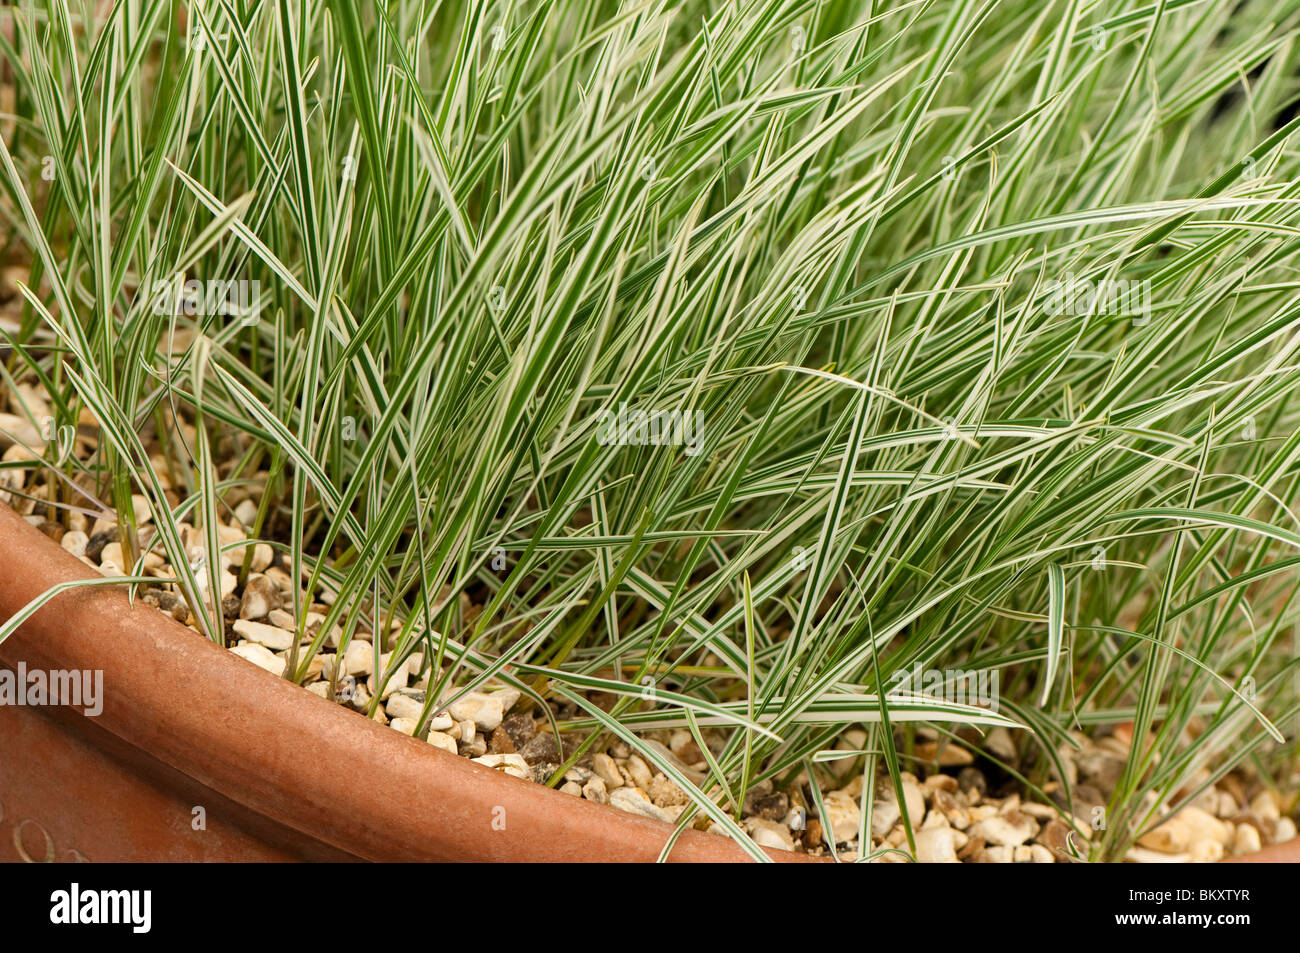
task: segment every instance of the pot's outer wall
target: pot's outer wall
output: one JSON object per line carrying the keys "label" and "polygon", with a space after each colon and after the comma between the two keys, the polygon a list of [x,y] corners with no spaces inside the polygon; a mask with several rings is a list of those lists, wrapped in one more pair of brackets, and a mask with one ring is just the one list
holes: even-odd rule
{"label": "pot's outer wall", "polygon": [[[0,717],[0,835],[11,858],[41,854],[52,844],[56,859],[241,860],[344,857],[378,861],[654,861],[669,838],[672,827],[520,781],[374,723],[272,675],[216,646],[149,605],[130,603],[122,587],[77,588],[55,597],[0,646],[0,663],[13,668],[103,671],[104,701],[99,717],[11,708]],[[96,573],[0,503],[0,619],[10,617],[55,584]],[[691,830],[682,833],[670,857],[680,861],[732,861],[749,859],[730,839]],[[207,831],[193,831],[193,806],[207,807]],[[775,860],[802,860],[802,855],[768,851]]]}
{"label": "pot's outer wall", "polygon": [[[338,855],[321,844],[317,852],[272,847],[277,831],[265,830],[263,840],[230,820],[249,813],[211,791],[196,790],[181,777],[164,777],[169,771],[162,765],[137,765],[127,771],[121,762],[132,757],[131,752],[117,750],[112,758],[78,730],[65,728],[60,721],[30,708],[0,707],[0,861],[73,862],[221,861],[236,858],[264,861],[329,858]],[[103,750],[122,747],[99,732]],[[246,818],[256,826],[257,817]],[[188,786],[193,796],[184,797]]]}

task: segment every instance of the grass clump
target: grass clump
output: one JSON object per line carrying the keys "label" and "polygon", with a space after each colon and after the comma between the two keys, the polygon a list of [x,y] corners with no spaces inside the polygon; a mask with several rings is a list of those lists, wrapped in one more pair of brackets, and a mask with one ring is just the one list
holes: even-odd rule
{"label": "grass clump", "polygon": [[[1093,856],[1116,859],[1161,816],[1244,759],[1267,775],[1295,753],[1300,337],[1297,276],[1296,3],[1072,2],[427,3],[51,1],[17,6],[0,54],[14,83],[0,163],[8,253],[31,265],[4,375],[35,373],[49,394],[55,431],[93,413],[102,439],[87,462],[45,447],[45,463],[69,478],[45,505],[116,512],[129,559],[142,557],[129,497],[144,494],[171,564],[188,566],[180,521],[215,532],[231,491],[258,479],[255,533],[279,541],[294,573],[336,593],[325,628],[399,625],[398,652],[425,651],[436,689],[467,690],[491,677],[577,711],[560,729],[619,737],[672,778],[676,770],[638,731],[725,729],[694,807],[756,851],[736,823],[746,790],[803,773],[813,792],[862,772],[867,796],[911,766],[918,723],[968,747],[989,724],[1014,726],[1030,791],[1062,776],[1072,731],[1133,722],[1134,743]],[[998,673],[999,709],[888,690],[916,668]],[[182,590],[209,638],[225,632],[215,563],[186,574]],[[192,302],[221,281],[258,283],[248,315]],[[158,433],[181,500],[169,500],[141,439]],[[470,591],[484,607],[467,618],[459,593]],[[290,660],[299,679],[319,642]],[[855,731],[854,756],[829,753]]]}

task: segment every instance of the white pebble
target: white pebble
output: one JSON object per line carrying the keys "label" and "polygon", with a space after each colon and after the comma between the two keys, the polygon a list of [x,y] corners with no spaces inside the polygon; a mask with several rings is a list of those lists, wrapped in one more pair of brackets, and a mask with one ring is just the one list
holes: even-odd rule
{"label": "white pebble", "polygon": [[918,863],[958,863],[952,829],[948,827],[938,827],[917,832],[915,836]]}
{"label": "white pebble", "polygon": [[610,805],[620,810],[631,813],[664,821],[670,821],[671,817],[667,811],[653,804],[643,792],[636,788],[630,787],[621,787],[610,793],[609,800]]}
{"label": "white pebble", "polygon": [[593,769],[605,784],[608,790],[614,790],[623,786],[623,778],[614,760],[607,753],[599,752],[593,756]]}
{"label": "white pebble", "polygon": [[529,780],[531,776],[531,771],[527,763],[522,756],[514,753],[508,754],[489,754],[471,759],[476,763],[501,770],[505,773],[523,780]]}
{"label": "white pebble", "polygon": [[277,627],[244,619],[240,619],[234,622],[232,627],[235,632],[250,642],[265,646],[276,651],[285,651],[292,647],[294,641],[293,634]]}
{"label": "white pebble", "polygon": [[250,643],[234,647],[230,651],[234,654],[277,676],[283,676],[286,665],[286,661],[276,655],[263,645]]}
{"label": "white pebble", "polygon": [[385,704],[385,709],[390,718],[397,718],[418,719],[422,713],[424,706],[423,702],[406,693],[399,692],[391,695]]}
{"label": "white pebble", "polygon": [[488,695],[478,692],[470,692],[449,706],[450,715],[457,721],[472,720],[481,730],[490,732],[499,726],[505,717],[501,698],[494,695]]}
{"label": "white pebble", "polygon": [[395,717],[390,720],[389,727],[402,733],[409,736],[413,736],[417,727],[417,723],[414,719],[399,717]]}
{"label": "white pebble", "polygon": [[343,660],[343,674],[355,676],[372,674],[373,668],[373,646],[369,642],[354,640],[348,644]]}
{"label": "white pebble", "polygon": [[458,753],[457,745],[455,739],[441,731],[430,730],[428,734],[428,743],[442,749],[454,754]]}
{"label": "white pebble", "polygon": [[79,557],[84,556],[88,540],[87,534],[81,531],[74,530],[65,533],[60,541],[63,548],[75,556]]}

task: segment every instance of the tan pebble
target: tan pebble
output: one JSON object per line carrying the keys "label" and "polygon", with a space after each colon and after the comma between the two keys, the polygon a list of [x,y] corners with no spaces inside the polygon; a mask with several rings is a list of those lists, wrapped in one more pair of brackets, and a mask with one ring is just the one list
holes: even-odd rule
{"label": "tan pebble", "polygon": [[843,843],[855,840],[859,834],[862,817],[859,802],[844,791],[834,791],[824,797],[826,814],[835,843]]}
{"label": "tan pebble", "polygon": [[133,515],[137,527],[147,525],[152,519],[152,509],[147,498],[139,494],[133,494],[131,498]]}
{"label": "tan pebble", "polygon": [[652,773],[646,763],[640,756],[633,754],[627,759],[626,768],[629,776],[636,786],[645,789],[649,788],[653,778]]}
{"label": "tan pebble", "polygon": [[872,834],[877,837],[883,837],[890,831],[899,820],[901,815],[895,799],[878,794],[872,806],[871,827]]}
{"label": "tan pebble", "polygon": [[1038,823],[1032,818],[1018,810],[987,817],[971,825],[969,829],[969,835],[980,837],[993,845],[1013,847],[1022,845],[1037,833],[1039,829]]}
{"label": "tan pebble", "polygon": [[1224,846],[1217,841],[1200,841],[1193,845],[1190,852],[1190,862],[1195,863],[1216,863],[1224,857]]}
{"label": "tan pebble", "polygon": [[268,617],[271,611],[279,609],[281,602],[280,592],[273,582],[263,574],[253,573],[248,577],[241,602],[240,619],[255,620]]}
{"label": "tan pebble", "polygon": [[917,745],[915,753],[917,757],[925,761],[936,762],[941,767],[959,767],[971,764],[974,760],[973,754],[961,745],[949,742],[941,747],[938,742],[925,742]]}
{"label": "tan pebble", "polygon": [[1254,825],[1247,823],[1243,823],[1236,826],[1233,844],[1233,855],[1241,855],[1256,852],[1262,849],[1260,833]]}
{"label": "tan pebble", "polygon": [[921,823],[915,827],[916,830],[927,830],[939,828],[949,828],[950,826],[946,818],[940,810],[936,809],[932,809],[926,813]]}
{"label": "tan pebble", "polygon": [[475,762],[524,780],[531,780],[531,770],[526,761],[519,754],[511,753],[509,754],[488,754],[473,758]]}
{"label": "tan pebble", "polygon": [[86,547],[88,543],[88,537],[85,532],[73,530],[65,533],[60,542],[62,547],[67,551],[78,557],[84,556]]}
{"label": "tan pebble", "polygon": [[1049,820],[1058,817],[1057,810],[1047,805],[1030,802],[1025,802],[1020,805],[1020,809],[1023,813],[1040,820]]}
{"label": "tan pebble", "polygon": [[605,784],[608,790],[614,790],[622,786],[624,782],[615,762],[608,754],[601,752],[593,755],[593,769]]}
{"label": "tan pebble", "polygon": [[1007,727],[997,726],[990,730],[984,741],[984,747],[991,753],[1003,761],[1012,762],[1016,759],[1017,751],[1015,743]]}
{"label": "tan pebble", "polygon": [[915,836],[917,853],[916,858],[920,863],[959,863],[956,853],[956,844],[953,836],[954,831],[946,826],[919,831]]}
{"label": "tan pebble", "polygon": [[929,796],[933,796],[935,792],[940,791],[955,795],[959,789],[958,781],[954,776],[940,773],[932,775],[926,778],[922,785],[924,793]]}
{"label": "tan pebble", "polygon": [[24,444],[35,450],[43,450],[44,442],[40,429],[28,419],[7,413],[0,413],[0,446],[6,446]]}
{"label": "tan pebble", "polygon": [[100,559],[101,564],[111,563],[119,568],[124,565],[125,561],[121,544],[118,542],[109,542],[102,548]]}
{"label": "tan pebble", "polygon": [[510,711],[518,701],[522,694],[519,690],[512,687],[506,687],[494,691],[490,693],[489,697],[494,698],[500,705],[504,713]]}
{"label": "tan pebble", "polygon": [[670,821],[672,816],[666,809],[654,805],[642,791],[634,787],[625,786],[612,791],[609,798],[610,805],[620,810],[664,821]]}
{"label": "tan pebble", "polygon": [[389,696],[384,708],[390,717],[402,717],[414,719],[418,719],[423,711],[424,703],[416,698],[406,693],[399,692]]}
{"label": "tan pebble", "polygon": [[959,830],[966,830],[972,824],[969,810],[963,806],[954,795],[945,790],[936,790],[932,798],[935,808],[940,811],[951,826]]}
{"label": "tan pebble", "polygon": [[662,774],[656,774],[646,788],[647,794],[656,805],[663,807],[669,807],[687,804],[690,799],[682,789]]}
{"label": "tan pebble", "polygon": [[399,717],[393,717],[389,722],[389,727],[403,734],[410,736],[414,735],[417,724],[414,719]]}
{"label": "tan pebble", "polygon": [[750,835],[756,845],[762,847],[785,851],[793,851],[795,845],[789,831],[783,824],[760,817],[751,819],[748,825]]}
{"label": "tan pebble", "polygon": [[678,729],[671,732],[669,743],[669,748],[676,754],[680,756],[687,747],[694,744],[694,740],[690,731],[686,729]]}
{"label": "tan pebble", "polygon": [[272,547],[268,544],[258,542],[253,547],[253,554],[250,563],[250,570],[256,572],[263,572],[268,570],[271,566],[274,554]]}
{"label": "tan pebble", "polygon": [[237,646],[229,651],[277,676],[283,676],[286,665],[285,660],[277,656],[263,645],[249,643],[245,645]]}
{"label": "tan pebble", "polygon": [[267,622],[278,627],[292,631],[297,628],[294,615],[290,612],[283,609],[278,608],[270,610],[267,616]]}
{"label": "tan pebble", "polygon": [[263,645],[275,651],[284,651],[292,647],[294,641],[292,633],[276,627],[257,622],[244,619],[239,619],[233,623],[232,628],[239,635],[250,642]]}
{"label": "tan pebble", "polygon": [[430,730],[428,734],[428,743],[442,749],[454,754],[458,753],[457,743],[451,736],[441,731]]}
{"label": "tan pebble", "polygon": [[1232,832],[1228,825],[1199,808],[1190,805],[1138,839],[1138,844],[1142,847],[1172,853],[1181,853],[1190,849],[1192,845],[1201,841],[1211,840],[1225,846],[1231,842]]}
{"label": "tan pebble", "polygon": [[374,661],[373,647],[370,642],[354,640],[349,643],[344,655],[344,673],[351,676],[368,675],[372,673]]}
{"label": "tan pebble", "polygon": [[1294,839],[1297,835],[1297,824],[1289,817],[1283,816],[1277,821],[1276,830],[1274,836],[1274,843],[1282,843]]}
{"label": "tan pebble", "polygon": [[255,522],[258,509],[257,503],[250,499],[245,499],[236,506],[233,511],[234,516],[245,528],[251,528]]}
{"label": "tan pebble", "polygon": [[[356,682],[353,687],[351,697],[345,702],[351,707],[358,711],[365,711],[369,706],[371,697],[364,683],[360,682]],[[382,711],[382,706],[376,706],[376,711]],[[385,714],[385,724],[387,719]]]}
{"label": "tan pebble", "polygon": [[449,712],[456,721],[470,721],[483,731],[490,732],[499,726],[505,717],[500,698],[474,691],[467,693],[449,706]]}
{"label": "tan pebble", "polygon": [[[305,679],[313,681],[319,679],[322,673],[324,662],[323,657],[318,654],[313,656],[307,661],[305,670],[303,676]],[[302,666],[302,658],[299,658],[297,664]]]}
{"label": "tan pebble", "polygon": [[904,803],[907,809],[909,821],[915,826],[919,824],[925,810],[925,798],[919,783],[913,778],[909,779],[905,772],[902,784]]}
{"label": "tan pebble", "polygon": [[[245,541],[247,536],[240,526],[217,524],[217,536],[220,543],[224,546]],[[232,562],[236,559],[242,560],[242,554],[241,550],[235,550],[234,554],[230,556]]]}
{"label": "tan pebble", "polygon": [[1250,801],[1250,810],[1261,819],[1267,821],[1277,821],[1281,815],[1276,801],[1270,791],[1264,791]]}

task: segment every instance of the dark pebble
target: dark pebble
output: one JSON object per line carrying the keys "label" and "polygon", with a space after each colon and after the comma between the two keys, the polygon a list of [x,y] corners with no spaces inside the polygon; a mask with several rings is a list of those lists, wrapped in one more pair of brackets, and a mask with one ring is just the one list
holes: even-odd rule
{"label": "dark pebble", "polygon": [[534,782],[540,784],[547,784],[551,777],[559,769],[559,762],[553,763],[540,763],[531,765],[531,775]]}
{"label": "dark pebble", "polygon": [[560,747],[552,733],[546,731],[536,735],[518,750],[520,755],[530,764],[541,763],[560,762],[562,758]]}
{"label": "dark pebble", "polygon": [[60,542],[65,532],[64,527],[58,521],[46,520],[42,521],[38,528],[41,532],[56,542]]}
{"label": "dark pebble", "polygon": [[157,594],[157,606],[163,611],[168,613],[181,622],[185,622],[190,614],[188,606],[183,598],[173,593],[160,590]]}
{"label": "dark pebble", "polygon": [[518,713],[507,716],[499,729],[505,732],[510,738],[516,751],[528,743],[536,733],[535,723],[530,713]]}
{"label": "dark pebble", "polygon": [[493,753],[506,754],[516,752],[516,747],[513,740],[508,732],[506,732],[502,726],[498,726],[492,733],[489,739],[488,746],[488,752]]}
{"label": "dark pebble", "polygon": [[90,536],[86,547],[85,554],[92,562],[99,564],[104,547],[112,542],[120,542],[121,537],[119,528],[115,526]]}
{"label": "dark pebble", "polygon": [[776,821],[783,820],[789,812],[789,797],[783,792],[776,792],[757,799],[755,803],[758,813],[763,818]]}
{"label": "dark pebble", "polygon": [[974,789],[982,796],[986,794],[988,789],[987,781],[980,770],[971,766],[967,766],[960,771],[958,775],[959,788],[964,792],[968,792]]}

